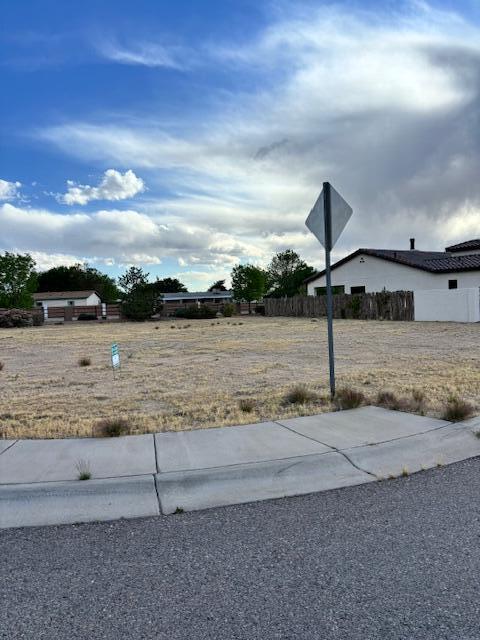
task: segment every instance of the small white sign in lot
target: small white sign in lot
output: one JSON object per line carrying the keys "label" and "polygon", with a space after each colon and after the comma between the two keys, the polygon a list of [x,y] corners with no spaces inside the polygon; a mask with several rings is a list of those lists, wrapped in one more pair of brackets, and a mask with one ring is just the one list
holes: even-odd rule
{"label": "small white sign in lot", "polygon": [[113,343],[111,349],[111,357],[113,371],[120,368],[120,356],[118,347],[117,343]]}

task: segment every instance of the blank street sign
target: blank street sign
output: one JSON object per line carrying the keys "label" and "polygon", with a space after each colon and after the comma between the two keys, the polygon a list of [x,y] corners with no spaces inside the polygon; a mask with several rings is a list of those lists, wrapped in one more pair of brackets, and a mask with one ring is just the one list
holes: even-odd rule
{"label": "blank street sign", "polygon": [[[334,188],[330,185],[331,201],[331,250],[335,244],[349,220],[353,212],[350,206]],[[325,240],[324,199],[324,192],[322,190],[305,223],[307,227],[316,237],[322,245],[326,248]]]}
{"label": "blank street sign", "polygon": [[330,254],[333,247],[341,234],[352,214],[352,209],[329,182],[324,182],[322,191],[314,206],[309,214],[305,223],[307,227],[325,248],[325,271],[327,302],[327,317],[330,381],[331,398],[335,397],[335,377],[333,331],[333,297],[331,281],[331,273]]}

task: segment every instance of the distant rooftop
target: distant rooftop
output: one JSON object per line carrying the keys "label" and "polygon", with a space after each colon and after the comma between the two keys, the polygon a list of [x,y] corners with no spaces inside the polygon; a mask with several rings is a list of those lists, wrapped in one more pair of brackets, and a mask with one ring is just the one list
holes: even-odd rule
{"label": "distant rooftop", "polygon": [[163,293],[161,294],[164,300],[175,300],[192,299],[192,300],[205,298],[212,299],[228,299],[232,298],[232,290],[227,291],[187,292]]}
{"label": "distant rooftop", "polygon": [[33,298],[35,301],[39,300],[62,299],[83,299],[88,297],[93,294],[99,294],[94,290],[84,290],[82,291],[60,291],[38,292],[33,294]]}
{"label": "distant rooftop", "polygon": [[456,252],[465,251],[471,251],[480,250],[480,239],[474,239],[446,247],[446,252],[452,253]]}

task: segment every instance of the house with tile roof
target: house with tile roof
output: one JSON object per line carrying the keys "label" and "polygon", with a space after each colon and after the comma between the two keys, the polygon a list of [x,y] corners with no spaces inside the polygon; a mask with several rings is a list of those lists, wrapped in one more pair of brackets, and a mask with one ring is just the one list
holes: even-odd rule
{"label": "house with tile roof", "polygon": [[[335,293],[366,293],[383,291],[412,291],[436,289],[480,288],[480,239],[471,240],[447,247],[444,251],[420,251],[415,248],[415,239],[411,238],[409,250],[376,249],[360,248],[332,265],[332,285]],[[325,271],[320,271],[306,279],[308,295],[322,295],[326,292]]]}

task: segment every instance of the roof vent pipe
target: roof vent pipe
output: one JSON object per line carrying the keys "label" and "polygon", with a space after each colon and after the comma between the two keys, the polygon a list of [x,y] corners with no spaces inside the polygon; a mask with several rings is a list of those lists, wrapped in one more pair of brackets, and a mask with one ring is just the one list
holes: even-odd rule
{"label": "roof vent pipe", "polygon": [[415,250],[415,238],[410,238],[410,250]]}

